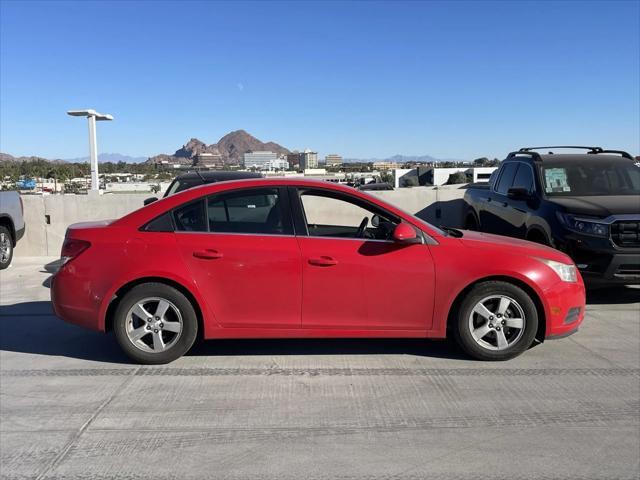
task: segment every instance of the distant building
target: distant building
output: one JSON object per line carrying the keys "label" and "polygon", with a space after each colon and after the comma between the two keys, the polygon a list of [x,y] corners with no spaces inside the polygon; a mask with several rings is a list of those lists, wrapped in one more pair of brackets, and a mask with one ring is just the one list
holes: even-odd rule
{"label": "distant building", "polygon": [[219,153],[204,153],[204,152],[196,155],[195,157],[194,166],[199,167],[210,169],[219,169],[224,167],[224,161],[222,157]]}
{"label": "distant building", "polygon": [[343,162],[343,158],[341,155],[335,154],[329,154],[325,156],[325,164],[327,167],[334,166],[338,166],[342,164]]}
{"label": "distant building", "polygon": [[244,164],[245,168],[255,168],[261,170],[270,170],[271,163],[279,159],[278,154],[270,151],[256,151],[254,152],[248,152],[244,154]]}
{"label": "distant building", "polygon": [[376,162],[373,162],[373,168],[377,170],[389,170],[396,169],[400,168],[400,164],[396,162],[384,161],[380,161]]}
{"label": "distant building", "polygon": [[317,152],[313,152],[307,148],[305,151],[300,154],[300,161],[299,165],[302,170],[314,169],[318,168],[318,156]]}
{"label": "distant building", "polygon": [[298,151],[294,151],[294,152],[288,154],[286,158],[291,168],[298,169],[300,164],[300,159],[301,155]]}
{"label": "distant building", "polygon": [[269,165],[269,170],[288,170],[289,166],[289,162],[285,159],[287,158],[280,157],[275,160],[271,161]]}

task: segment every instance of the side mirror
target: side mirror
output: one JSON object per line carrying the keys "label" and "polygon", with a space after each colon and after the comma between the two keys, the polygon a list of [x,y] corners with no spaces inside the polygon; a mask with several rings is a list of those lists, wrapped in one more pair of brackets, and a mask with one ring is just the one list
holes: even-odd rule
{"label": "side mirror", "polygon": [[143,203],[144,203],[144,206],[146,206],[152,203],[153,203],[159,199],[156,197],[150,197],[146,199],[145,199]]}
{"label": "side mirror", "polygon": [[376,214],[371,218],[371,225],[376,228],[380,226],[380,216]]}
{"label": "side mirror", "polygon": [[422,243],[422,240],[418,237],[416,232],[414,228],[408,224],[404,223],[399,223],[395,228],[392,235],[395,242],[407,244]]}
{"label": "side mirror", "polygon": [[530,194],[528,189],[524,187],[513,187],[508,190],[507,194],[508,198],[520,200],[526,199],[530,198]]}

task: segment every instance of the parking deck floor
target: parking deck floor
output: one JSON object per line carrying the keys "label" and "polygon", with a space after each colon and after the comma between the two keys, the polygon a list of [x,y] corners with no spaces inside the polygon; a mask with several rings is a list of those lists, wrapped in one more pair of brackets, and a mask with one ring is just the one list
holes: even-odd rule
{"label": "parking deck floor", "polygon": [[640,288],[619,288],[591,293],[584,327],[574,336],[538,345],[520,357],[502,364],[470,361],[448,342],[409,340],[289,340],[211,341],[198,345],[190,354],[167,366],[145,367],[130,364],[119,350],[112,335],[93,333],[62,322],[53,315],[49,301],[48,279],[53,268],[53,258],[16,258],[13,267],[0,273],[0,477],[7,479],[194,479],[198,478],[265,479],[376,479],[407,478],[454,479],[604,478],[637,479],[640,473]]}

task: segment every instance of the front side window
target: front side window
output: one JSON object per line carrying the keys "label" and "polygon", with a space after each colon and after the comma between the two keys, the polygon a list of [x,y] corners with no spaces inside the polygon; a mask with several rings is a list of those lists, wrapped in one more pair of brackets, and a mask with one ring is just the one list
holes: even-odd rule
{"label": "front side window", "polygon": [[208,198],[207,206],[209,230],[212,232],[229,233],[269,234],[293,234],[290,220],[287,216],[278,188],[246,190],[215,195]]}
{"label": "front side window", "polygon": [[522,188],[526,188],[528,192],[533,192],[533,179],[532,170],[529,165],[524,163],[520,163],[512,185],[513,187]]}
{"label": "front side window", "polygon": [[496,191],[501,194],[506,195],[509,189],[513,185],[513,181],[518,167],[518,163],[514,162],[510,162],[505,164],[499,177],[497,186]]}
{"label": "front side window", "polygon": [[352,200],[339,196],[335,196],[325,192],[314,190],[304,190],[299,193],[306,221],[307,231],[310,236],[322,237],[355,238],[389,240],[395,227],[400,221],[391,215],[369,206],[364,202],[358,202],[356,198]]}

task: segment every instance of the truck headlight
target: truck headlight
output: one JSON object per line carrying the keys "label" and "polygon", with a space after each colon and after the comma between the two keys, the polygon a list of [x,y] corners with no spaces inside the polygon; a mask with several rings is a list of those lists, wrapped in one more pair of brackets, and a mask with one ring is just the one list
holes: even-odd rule
{"label": "truck headlight", "polygon": [[559,262],[542,258],[537,257],[535,258],[550,267],[559,276],[562,281],[567,282],[577,282],[577,269],[575,264],[566,264]]}
{"label": "truck headlight", "polygon": [[587,235],[602,237],[609,237],[609,225],[595,218],[587,218],[564,213],[557,212],[557,215],[561,223],[570,230]]}

